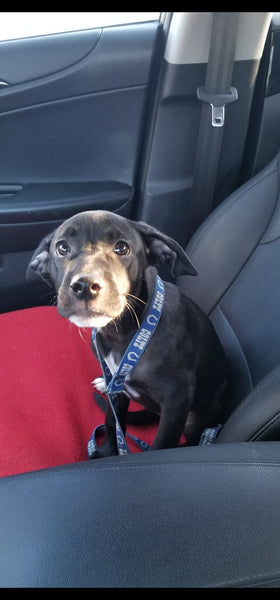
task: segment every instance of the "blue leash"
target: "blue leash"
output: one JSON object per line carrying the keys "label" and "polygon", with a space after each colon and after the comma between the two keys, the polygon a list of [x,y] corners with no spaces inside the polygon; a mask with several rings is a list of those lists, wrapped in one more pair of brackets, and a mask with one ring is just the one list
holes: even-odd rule
{"label": "blue leash", "polygon": [[[106,385],[108,400],[115,418],[116,428],[116,437],[119,456],[120,455],[131,453],[127,444],[116,413],[118,398],[118,394],[123,391],[125,377],[132,372],[150,340],[157,326],[162,312],[164,301],[164,284],[160,277],[157,275],[156,285],[153,298],[150,305],[148,313],[144,319],[140,329],[136,332],[125,353],[116,372],[112,375],[99,351],[96,334],[96,330],[92,328],[92,340],[95,346],[98,358],[101,365]],[[105,424],[96,427],[93,432],[87,446],[88,457],[93,458],[95,453],[98,448],[95,439],[97,431],[105,431]],[[150,446],[131,434],[127,434],[131,438],[145,451],[150,449]]]}

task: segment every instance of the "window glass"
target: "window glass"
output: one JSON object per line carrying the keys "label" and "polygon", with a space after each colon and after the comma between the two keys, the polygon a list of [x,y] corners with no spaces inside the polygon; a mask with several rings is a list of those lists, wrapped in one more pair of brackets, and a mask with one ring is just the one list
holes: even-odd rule
{"label": "window glass", "polygon": [[0,40],[16,39],[19,38],[73,31],[84,29],[145,21],[160,19],[160,12],[18,12],[0,12]]}

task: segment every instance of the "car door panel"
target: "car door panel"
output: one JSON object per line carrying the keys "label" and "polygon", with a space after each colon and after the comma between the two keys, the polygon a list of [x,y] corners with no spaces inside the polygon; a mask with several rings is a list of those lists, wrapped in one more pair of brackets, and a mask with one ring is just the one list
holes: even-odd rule
{"label": "car door panel", "polygon": [[[0,80],[10,84],[0,88],[0,245],[1,258],[0,277],[0,309],[25,307],[28,287],[24,279],[26,263],[39,240],[66,218],[81,210],[102,209],[113,210],[127,216],[132,216],[136,175],[144,121],[148,103],[148,85],[161,25],[156,21],[145,23],[30,38],[26,40],[14,40],[0,43]],[[21,264],[22,280],[14,285],[8,270],[17,271]]]}
{"label": "car door panel", "polygon": [[[137,153],[137,144],[145,95],[143,89],[125,89],[41,104],[0,115],[1,136],[0,141],[1,171],[0,182],[4,184],[13,180],[16,185],[20,184],[50,181],[54,182],[73,181],[119,181],[132,185]],[[132,158],[128,161],[126,154]]]}
{"label": "car door panel", "polygon": [[[96,29],[80,32],[71,32],[58,35],[50,35],[13,40],[1,41],[1,78],[6,81],[11,85],[17,85],[21,83],[30,82],[48,75],[61,72],[61,70],[77,63],[83,59],[92,52],[100,38],[102,29]],[[34,54],[36,51],[36,60]]]}

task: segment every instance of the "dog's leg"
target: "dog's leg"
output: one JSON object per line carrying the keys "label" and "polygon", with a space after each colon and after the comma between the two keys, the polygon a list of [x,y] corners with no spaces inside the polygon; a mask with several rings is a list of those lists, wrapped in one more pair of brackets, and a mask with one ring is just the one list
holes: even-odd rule
{"label": "dog's leg", "polygon": [[192,409],[189,413],[184,429],[184,433],[186,437],[186,441],[185,446],[191,446],[198,445],[202,434],[206,426],[211,426],[210,422],[204,417],[206,415],[200,416],[198,412]]}
{"label": "dog's leg", "polygon": [[194,406],[189,412],[184,431],[186,438],[186,446],[198,445],[202,434],[205,428],[209,428],[216,427],[223,422],[222,413],[223,401],[223,397],[227,390],[226,386],[227,382],[224,380],[217,390],[212,391],[209,385],[207,389],[201,388],[195,401]]}
{"label": "dog's leg", "polygon": [[[104,439],[94,454],[93,458],[101,458],[119,454],[118,453],[118,450],[116,438],[116,427],[115,418],[109,402],[108,401],[105,419],[105,427],[106,427]],[[126,431],[126,420],[128,407],[130,399],[124,394],[119,394],[118,400],[114,407],[121,427],[124,435]]]}
{"label": "dog's leg", "polygon": [[151,448],[152,450],[159,449],[164,449],[177,447],[181,436],[183,432],[188,413],[192,402],[191,398],[188,403],[186,396],[181,393],[181,399],[177,394],[176,403],[176,410],[174,410],[174,399],[165,400],[164,404],[161,409],[159,427],[154,441]]}

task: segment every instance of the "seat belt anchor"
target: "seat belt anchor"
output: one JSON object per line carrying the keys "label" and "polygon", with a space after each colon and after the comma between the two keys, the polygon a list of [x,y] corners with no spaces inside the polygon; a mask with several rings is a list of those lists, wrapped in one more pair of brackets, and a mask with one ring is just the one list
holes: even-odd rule
{"label": "seat belt anchor", "polygon": [[238,90],[234,87],[230,87],[229,93],[219,94],[209,94],[205,93],[205,86],[197,87],[197,96],[199,100],[206,103],[210,105],[212,110],[212,118],[211,123],[213,127],[223,127],[225,120],[225,105],[235,101],[238,99]]}

